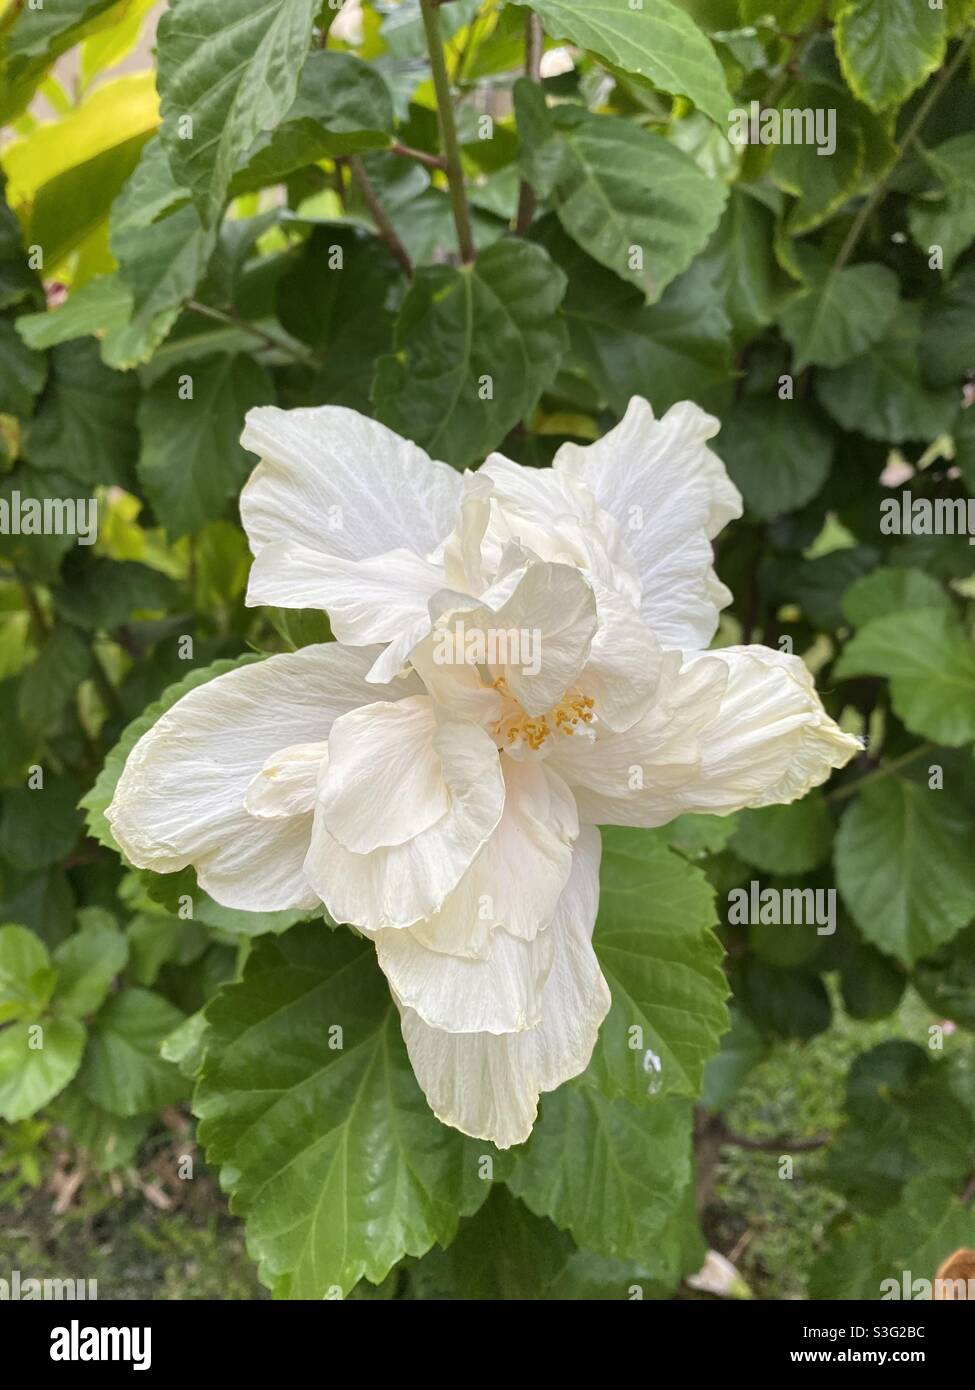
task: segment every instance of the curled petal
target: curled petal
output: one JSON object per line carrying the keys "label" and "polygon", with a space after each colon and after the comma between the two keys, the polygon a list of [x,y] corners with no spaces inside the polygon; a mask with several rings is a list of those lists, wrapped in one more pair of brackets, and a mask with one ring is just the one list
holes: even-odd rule
{"label": "curled petal", "polygon": [[640,596],[640,583],[634,561],[622,539],[618,523],[595,503],[592,493],[571,474],[522,466],[498,454],[492,454],[475,474],[466,474],[458,526],[444,544],[443,559],[451,583],[476,595],[490,585],[501,566],[506,547],[517,543],[538,559],[575,566],[638,605]]}
{"label": "curled petal", "polygon": [[547,930],[526,941],[499,931],[494,934],[486,959],[449,955],[427,949],[409,930],[385,930],[375,935],[379,962],[401,1007],[411,1007],[428,1026],[449,1032],[507,1034],[530,1028],[540,1022],[542,991],[553,960],[553,934]]}
{"label": "curled petal", "polygon": [[574,793],[582,820],[589,823],[649,827],[665,824],[686,809],[682,803],[683,787],[700,776],[702,732],[715,722],[728,681],[726,666],[708,654],[692,669],[682,669],[681,654],[667,651],[662,661],[659,683],[651,707],[641,719],[623,732],[602,733],[592,741],[578,736],[558,742],[547,762],[562,776]]}
{"label": "curled petal", "polygon": [[706,648],[717,627],[719,610],[731,600],[730,592],[715,578],[710,541],[729,520],[742,514],[741,498],[720,460],[705,444],[718,430],[718,421],[687,401],[675,405],[658,421],[647,401],[634,396],[622,421],[592,445],[562,444],[552,466],[584,482],[601,508],[613,516],[636,563],[642,585],[641,610],[646,622],[665,646],[688,651]]}
{"label": "curled petal", "polygon": [[[296,742],[320,744],[326,740],[335,719],[378,693],[363,679],[376,654],[374,650],[353,651],[330,642],[238,668],[192,690],[160,718],[131,751],[106,814],[118,844],[132,864],[163,873],[193,865],[204,890],[225,906],[258,912],[316,905],[318,899],[301,870],[313,826],[310,812],[286,816],[250,813],[245,803],[249,788],[268,762]],[[385,693],[409,695],[419,687],[415,677],[389,688]]]}
{"label": "curled petal", "polygon": [[[499,823],[505,801],[497,748],[485,732],[474,725],[444,723],[426,731],[441,767],[441,793],[429,788],[429,756],[422,746],[414,749],[421,767],[402,798],[380,762],[368,768],[368,747],[359,759],[343,756],[345,770],[338,783],[331,780],[326,762],[319,785],[311,843],[303,870],[336,921],[350,922],[370,932],[389,927],[405,928],[437,911]],[[387,803],[373,834],[357,800],[362,795],[362,805],[377,808],[380,791]],[[417,807],[410,804],[409,790],[423,782],[426,789]],[[363,851],[348,847],[338,836],[355,845],[372,845],[377,839],[391,841]],[[434,800],[445,808],[438,818],[430,821]],[[353,794],[349,774],[357,778],[358,793]],[[433,704],[424,698],[431,720]]]}
{"label": "curled petal", "polygon": [[800,659],[759,646],[720,649],[688,659],[678,671],[669,670],[661,684],[663,696],[645,717],[625,733],[598,739],[589,746],[575,740],[559,748],[551,761],[573,789],[582,818],[600,824],[651,826],[663,824],[685,812],[726,814],[740,809],[794,801],[848,762],[860,748],[860,741],[842,731],[824,710],[809,671]]}
{"label": "curled petal", "polygon": [[427,830],[445,815],[451,802],[438,740],[438,726],[434,704],[427,696],[416,696],[397,702],[377,702],[350,712],[335,722],[329,740],[327,766],[323,770],[318,793],[323,827],[346,849],[362,855],[381,847],[401,845]]}
{"label": "curled petal", "polygon": [[432,952],[484,960],[490,955],[495,930],[529,941],[550,924],[571,868],[573,840],[579,835],[579,820],[574,800],[563,780],[544,763],[500,758],[505,785],[505,804],[498,826],[438,913],[412,926],[411,934]]}
{"label": "curled petal", "polygon": [[683,789],[684,810],[720,813],[746,808],[793,802],[826,780],[834,770],[843,767],[862,747],[859,739],[843,731],[827,714],[818,696],[811,673],[800,658],[760,646],[722,648],[688,663],[691,672],[700,661],[718,659],[727,667],[729,679],[718,717],[702,736],[700,777]]}
{"label": "curled petal", "polygon": [[590,942],[598,904],[599,835],[591,827],[583,830],[574,853],[572,872],[549,930],[554,946],[553,961],[542,994],[542,1018],[535,1027],[515,1033],[450,1033],[429,1027],[412,1008],[400,1006],[403,1034],[415,1073],[438,1119],[476,1138],[488,1139],[503,1149],[527,1140],[534,1123],[540,1093],[551,1091],[587,1067],[601,1024],[610,1006],[610,995]]}
{"label": "curled petal", "polygon": [[414,621],[425,613],[427,599],[444,581],[441,567],[428,565],[422,558],[435,551],[453,526],[462,488],[460,476],[445,464],[433,461],[420,448],[358,412],[337,405],[289,410],[263,406],[249,411],[241,443],[262,458],[240,496],[241,517],[255,558],[248,589],[248,603],[327,609],[332,615],[336,634],[351,646],[392,639],[411,615]]}
{"label": "curled petal", "polygon": [[244,799],[245,808],[255,817],[281,818],[313,812],[320,769],[327,755],[328,745],[327,741],[291,745],[272,755],[248,785]]}

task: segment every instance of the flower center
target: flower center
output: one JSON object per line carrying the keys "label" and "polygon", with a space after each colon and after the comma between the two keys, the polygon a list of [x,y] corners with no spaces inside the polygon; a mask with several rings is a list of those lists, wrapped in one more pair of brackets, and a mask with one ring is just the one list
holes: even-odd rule
{"label": "flower center", "polygon": [[529,715],[511,695],[504,677],[500,677],[492,683],[506,700],[506,711],[492,727],[492,735],[501,741],[501,747],[523,743],[533,751],[540,749],[548,738],[559,732],[570,737],[581,724],[590,724],[594,720],[593,699],[576,690],[569,690],[561,701],[541,715]]}

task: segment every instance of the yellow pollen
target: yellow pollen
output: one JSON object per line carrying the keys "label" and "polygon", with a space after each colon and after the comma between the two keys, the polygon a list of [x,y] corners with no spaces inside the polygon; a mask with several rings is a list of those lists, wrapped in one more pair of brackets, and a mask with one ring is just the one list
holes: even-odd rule
{"label": "yellow pollen", "polygon": [[[550,710],[539,716],[528,716],[521,711],[504,716],[494,727],[495,735],[504,737],[509,744],[524,743],[533,751],[538,750],[555,731],[571,737],[578,725],[591,723],[595,717],[593,712],[594,702],[592,698],[578,693],[565,698]],[[508,695],[505,681],[502,677],[494,682],[494,687],[503,694]]]}

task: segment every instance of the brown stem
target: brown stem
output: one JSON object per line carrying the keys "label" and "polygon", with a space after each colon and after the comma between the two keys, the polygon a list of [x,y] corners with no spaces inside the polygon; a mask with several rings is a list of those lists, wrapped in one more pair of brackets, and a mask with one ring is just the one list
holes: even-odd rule
{"label": "brown stem", "polygon": [[234,327],[248,333],[267,347],[284,353],[295,360],[307,363],[314,361],[312,354],[304,352],[256,325],[244,320],[234,312],[227,312],[191,299],[186,302],[186,308],[192,312],[221,324]]}
{"label": "brown stem", "polygon": [[398,141],[392,141],[391,152],[399,156],[413,160],[429,168],[441,171],[446,171],[446,162],[443,157],[407,146]]}
{"label": "brown stem", "polygon": [[407,276],[412,278],[413,272],[412,263],[406,250],[379,199],[359,156],[354,155],[349,158],[349,166],[352,177],[375,223],[380,236]]}
{"label": "brown stem", "polygon": [[[544,41],[544,36],[541,24],[537,16],[529,11],[525,23],[525,59],[524,70],[526,78],[535,83],[540,83],[540,70]],[[522,179],[519,190],[519,198],[515,226],[516,234],[526,235],[534,216],[536,202],[534,191],[526,179]]]}
{"label": "brown stem", "polygon": [[827,1145],[831,1140],[830,1134],[822,1134],[808,1138],[800,1139],[784,1136],[767,1139],[757,1139],[737,1134],[725,1129],[721,1142],[750,1151],[783,1154],[814,1151]]}
{"label": "brown stem", "polygon": [[936,745],[931,742],[924,742],[899,757],[880,764],[873,770],[861,777],[829,792],[825,799],[831,803],[845,799],[859,792],[865,785],[888,776],[921,757],[934,751]]}

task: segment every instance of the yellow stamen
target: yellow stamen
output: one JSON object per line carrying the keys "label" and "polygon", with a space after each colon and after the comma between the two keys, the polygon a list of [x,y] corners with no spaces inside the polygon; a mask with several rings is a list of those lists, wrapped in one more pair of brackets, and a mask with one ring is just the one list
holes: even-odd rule
{"label": "yellow stamen", "polygon": [[[555,731],[571,736],[579,725],[592,723],[594,702],[590,697],[576,693],[565,698],[545,714],[538,716],[528,716],[518,707],[498,721],[493,730],[495,736],[503,736],[509,744],[524,743],[533,751],[538,750]],[[511,700],[504,678],[500,677],[494,683],[494,687]]]}

